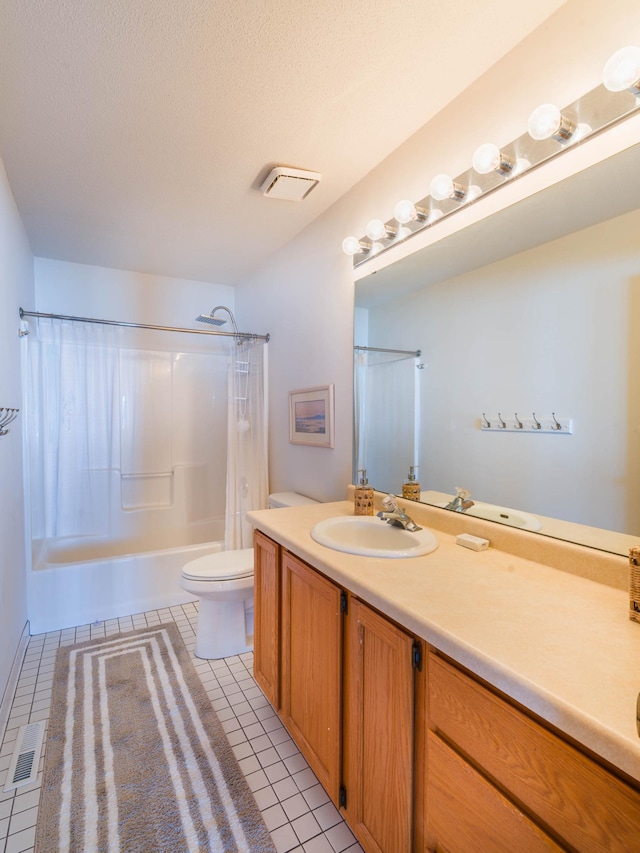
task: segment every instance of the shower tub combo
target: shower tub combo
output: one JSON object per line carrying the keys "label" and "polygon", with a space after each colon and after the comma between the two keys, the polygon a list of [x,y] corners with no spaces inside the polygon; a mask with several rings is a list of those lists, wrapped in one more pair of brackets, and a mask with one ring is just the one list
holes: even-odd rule
{"label": "shower tub combo", "polygon": [[[248,411],[246,401],[263,380],[263,347],[252,345],[269,337],[238,333],[231,311],[225,308],[234,330],[230,333],[127,324],[24,312],[20,315],[38,318],[25,343],[27,389],[25,419],[29,466],[27,490],[31,531],[31,569],[28,573],[29,621],[32,635],[198,600],[179,586],[184,564],[235,545],[228,534],[229,495],[246,489],[253,477],[244,460],[256,467],[254,445],[262,448],[262,423],[256,407]],[[238,391],[237,351],[247,368]],[[220,307],[201,319],[215,326],[224,322],[213,317]],[[230,464],[238,484],[228,486]]]}

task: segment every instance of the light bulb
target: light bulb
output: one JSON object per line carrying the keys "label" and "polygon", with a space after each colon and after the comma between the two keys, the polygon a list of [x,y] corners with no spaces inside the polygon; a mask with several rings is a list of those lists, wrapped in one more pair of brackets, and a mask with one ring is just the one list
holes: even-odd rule
{"label": "light bulb", "polygon": [[439,201],[451,198],[462,200],[465,196],[465,191],[463,187],[455,183],[449,175],[443,174],[439,174],[432,179],[430,186],[430,193],[433,198]]}
{"label": "light bulb", "polygon": [[619,50],[610,57],[603,69],[603,84],[607,90],[614,92],[629,90],[636,94],[640,93],[640,46],[629,46]]}
{"label": "light bulb", "polygon": [[416,206],[409,200],[401,200],[396,205],[394,211],[394,218],[401,224],[405,224],[411,221],[426,219],[427,214],[425,210]]}
{"label": "light bulb", "polygon": [[396,231],[389,230],[383,221],[379,219],[373,219],[366,225],[366,234],[374,242],[394,235]]}
{"label": "light bulb", "polygon": [[487,143],[478,147],[473,156],[472,163],[474,170],[480,174],[488,174],[494,171],[504,174],[510,173],[513,169],[515,164],[509,157],[502,153],[498,147],[492,143]]}
{"label": "light bulb", "polygon": [[542,140],[554,138],[560,141],[568,141],[572,136],[576,128],[575,124],[565,117],[555,105],[549,104],[543,104],[534,110],[531,114],[528,121],[528,131],[531,137],[536,140]]}
{"label": "light bulb", "polygon": [[348,255],[353,256],[359,253],[365,253],[370,251],[370,247],[365,243],[363,243],[355,237],[349,236],[342,241],[342,248],[343,252]]}

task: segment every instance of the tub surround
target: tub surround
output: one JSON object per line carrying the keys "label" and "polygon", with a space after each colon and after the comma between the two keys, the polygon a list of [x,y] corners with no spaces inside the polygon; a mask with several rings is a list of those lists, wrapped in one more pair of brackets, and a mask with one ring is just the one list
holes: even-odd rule
{"label": "tub surround", "polygon": [[[439,548],[427,556],[408,559],[365,558],[335,551],[315,543],[309,533],[316,521],[334,516],[354,514],[352,500],[271,511],[254,511],[247,515],[253,525],[316,569],[491,684],[636,781],[640,781],[640,738],[636,730],[636,702],[640,686],[640,624],[628,620],[628,561],[623,557],[593,550],[408,501],[398,501],[418,524],[432,528],[439,539]],[[474,552],[455,544],[455,534],[465,532],[486,538],[492,543],[487,551]],[[376,492],[376,511],[383,495]]]}

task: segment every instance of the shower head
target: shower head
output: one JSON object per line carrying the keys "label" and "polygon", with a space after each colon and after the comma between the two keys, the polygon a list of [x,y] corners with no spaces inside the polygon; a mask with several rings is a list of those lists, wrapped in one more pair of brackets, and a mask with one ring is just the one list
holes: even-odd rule
{"label": "shower head", "polygon": [[215,318],[211,315],[205,315],[199,314],[195,321],[211,324],[216,326],[220,326],[224,325],[228,320],[220,318]]}
{"label": "shower head", "polygon": [[196,321],[210,324],[217,326],[223,326],[227,321],[227,319],[215,317],[216,312],[223,311],[227,313],[231,323],[234,332],[237,336],[238,331],[233,313],[225,306],[217,306],[207,315],[200,314],[196,319]]}

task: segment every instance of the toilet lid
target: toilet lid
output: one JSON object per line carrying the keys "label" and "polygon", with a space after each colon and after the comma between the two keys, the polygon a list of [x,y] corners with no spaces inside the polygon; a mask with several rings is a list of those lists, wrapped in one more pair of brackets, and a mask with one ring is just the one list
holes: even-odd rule
{"label": "toilet lid", "polygon": [[206,555],[189,562],[183,568],[182,575],[193,580],[227,580],[243,578],[252,576],[254,571],[253,548],[227,551],[222,551]]}

